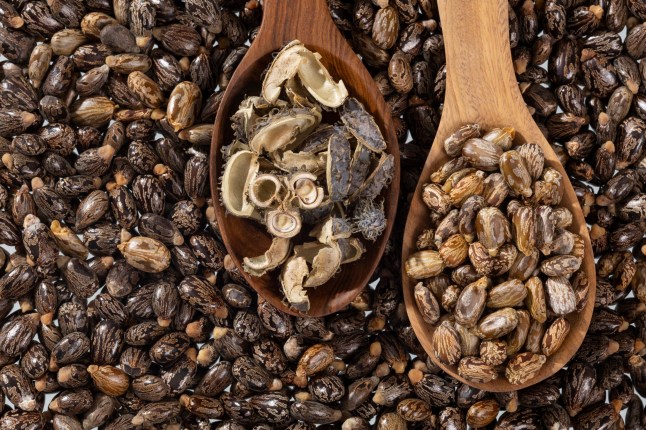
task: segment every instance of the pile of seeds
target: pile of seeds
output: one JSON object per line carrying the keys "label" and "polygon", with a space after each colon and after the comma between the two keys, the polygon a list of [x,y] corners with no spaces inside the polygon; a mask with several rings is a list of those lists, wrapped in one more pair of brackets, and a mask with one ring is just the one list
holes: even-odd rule
{"label": "pile of seeds", "polygon": [[[46,152],[30,157],[27,165],[43,169],[33,182],[0,166],[0,242],[19,244],[0,253],[1,277],[20,267],[12,276],[28,280],[43,269],[27,264],[25,245],[21,245],[25,213],[36,214],[52,233],[77,234],[90,254],[71,258],[69,267],[81,267],[85,261],[98,278],[99,294],[84,300],[70,291],[57,263],[26,292],[1,293],[0,382],[4,396],[0,429],[131,428],[131,423],[159,422],[171,427],[230,429],[312,428],[319,422],[322,429],[466,429],[466,425],[502,429],[582,429],[639,428],[643,427],[646,363],[642,357],[646,336],[645,175],[643,127],[645,118],[643,48],[646,14],[641,0],[510,0],[511,49],[520,87],[535,119],[566,167],[590,225],[597,266],[596,308],[589,334],[569,367],[531,388],[493,395],[457,382],[435,367],[414,337],[402,303],[398,251],[408,205],[402,201],[391,244],[374,279],[380,279],[343,312],[324,318],[292,318],[255,299],[225,255],[208,205],[205,154],[216,106],[263,15],[257,0],[122,0],[50,1],[0,0],[0,67],[0,136],[0,157],[22,145],[18,136],[37,134],[46,141]],[[444,96],[445,76],[443,42],[435,0],[328,0],[331,15],[376,80],[390,107],[400,140],[403,197],[413,192],[436,130]],[[162,201],[165,209],[154,219],[170,221],[184,237],[184,245],[165,245],[171,253],[171,266],[159,274],[147,274],[127,264],[117,248],[121,232],[114,222],[125,214],[130,235],[137,232],[139,221]],[[128,70],[103,72],[107,56],[119,54],[124,27],[134,35],[143,62],[153,64],[144,74],[160,86],[165,99],[159,108],[147,108],[128,87]],[[175,133],[164,116],[172,89],[184,80],[199,85],[203,97],[193,125]],[[79,153],[102,144],[107,135],[121,143],[99,185],[73,170]],[[87,96],[82,87],[87,79],[97,91],[93,100],[76,104],[104,116],[96,107],[109,101],[118,105],[108,129],[79,123],[90,115],[65,116],[72,103]],[[116,398],[99,391],[89,372],[105,382],[108,364],[124,370],[131,378],[127,392]],[[202,292],[220,291],[228,316],[214,319],[214,309],[198,310]],[[74,215],[83,206],[78,226],[68,217],[47,220],[48,201],[72,205]],[[91,14],[100,22],[119,23],[104,32],[83,33],[82,17]],[[42,82],[49,70],[56,70],[51,83],[69,83],[62,96],[47,97]],[[169,363],[158,355],[170,343],[185,351],[179,360]],[[175,288],[152,286],[160,279],[175,287],[185,280],[181,297]],[[166,329],[167,315],[171,303],[178,303],[177,313]],[[56,394],[58,400],[45,407],[43,393]],[[114,365],[97,359],[104,356],[120,356]],[[142,199],[141,189],[150,187],[153,200]],[[140,171],[142,161],[152,160],[153,170]],[[71,345],[76,352],[55,363]],[[169,332],[177,333],[150,348]],[[188,196],[173,202],[175,192]],[[293,381],[299,367],[299,386]]]}
{"label": "pile of seeds", "polygon": [[[579,235],[568,230],[572,222],[572,213],[564,207],[559,207],[563,194],[563,179],[557,170],[544,166],[544,153],[537,143],[525,143],[512,147],[515,132],[512,128],[494,129],[482,135],[479,124],[467,124],[457,130],[444,141],[445,152],[452,158],[431,175],[431,183],[424,185],[422,199],[431,212],[432,228],[422,231],[417,241],[418,250],[405,261],[405,270],[412,279],[421,280],[414,288],[415,300],[425,322],[435,326],[432,339],[435,358],[445,365],[457,365],[458,374],[468,380],[485,384],[498,377],[498,366],[504,366],[506,379],[513,384],[521,384],[536,376],[549,357],[558,351],[569,333],[570,324],[566,316],[584,308],[588,298],[589,285],[585,271],[579,270],[584,256],[584,241]],[[446,312],[447,318],[442,318],[442,309]]]}
{"label": "pile of seeds", "polygon": [[[339,271],[341,265],[359,260],[366,249],[363,244],[353,233],[360,233],[366,240],[375,241],[386,228],[383,199],[377,200],[392,178],[394,171],[394,156],[385,152],[386,143],[376,122],[359,101],[349,96],[343,81],[335,82],[316,54],[307,49],[298,41],[292,41],[279,52],[266,70],[260,97],[245,97],[231,120],[236,137],[235,141],[223,148],[225,164],[221,185],[221,200],[231,215],[254,219],[264,224],[272,237],[270,248],[260,256],[244,256],[243,269],[253,276],[262,276],[269,271],[281,268],[280,281],[285,297],[292,307],[306,313],[310,306],[306,289],[321,287]],[[332,112],[339,112],[340,122],[333,125],[321,122],[323,109]],[[309,225],[308,237],[317,240],[304,242],[295,238],[304,228],[303,224]]]}

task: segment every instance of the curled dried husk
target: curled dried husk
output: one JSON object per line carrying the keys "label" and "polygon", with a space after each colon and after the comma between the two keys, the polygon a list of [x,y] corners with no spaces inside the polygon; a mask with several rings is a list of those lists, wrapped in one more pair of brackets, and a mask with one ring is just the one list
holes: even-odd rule
{"label": "curled dried husk", "polygon": [[236,216],[248,218],[260,218],[254,207],[248,200],[247,192],[251,181],[258,171],[259,167],[258,156],[250,151],[243,150],[234,154],[226,163],[221,186],[222,200],[227,210],[231,213]]}
{"label": "curled dried husk", "polygon": [[316,181],[317,178],[315,174],[307,172],[295,172],[290,178],[288,183],[290,191],[293,193],[294,197],[291,202],[302,209],[314,209],[321,205],[325,196],[323,188],[317,186]]}
{"label": "curled dried husk", "polygon": [[307,278],[304,285],[305,288],[313,288],[324,284],[335,275],[341,265],[342,257],[341,252],[338,246],[334,241],[330,244],[320,249],[311,262],[312,269]]}
{"label": "curled dried husk", "polygon": [[299,54],[307,50],[300,41],[294,40],[288,44],[277,54],[264,78],[262,86],[262,96],[271,103],[276,102],[281,92],[283,84],[289,79],[294,77],[298,72],[299,65],[304,61],[304,57]]}
{"label": "curled dried husk", "polygon": [[306,49],[299,52],[299,54],[302,59],[297,68],[298,76],[303,86],[318,102],[327,107],[334,108],[341,106],[345,101],[348,96],[348,92],[342,80],[336,83],[327,70],[320,61],[321,56]]}
{"label": "curled dried husk", "polygon": [[282,204],[281,206],[266,213],[264,221],[270,234],[277,237],[290,238],[295,236],[300,232],[302,225],[302,220],[298,209],[292,207],[286,204]]}
{"label": "curled dried husk", "polygon": [[337,240],[337,243],[341,252],[341,264],[345,264],[353,262],[359,260],[365,251],[365,248],[360,240],[355,238],[342,239]]}
{"label": "curled dried husk", "polygon": [[319,175],[325,171],[327,162],[327,153],[318,153],[318,154],[302,152],[294,152],[289,150],[281,153],[271,154],[271,157],[276,167],[287,172],[292,172],[302,170],[314,173],[315,175]]}
{"label": "curled dried husk", "polygon": [[318,125],[322,118],[320,110],[316,109],[295,108],[293,109],[287,109],[270,116],[257,122],[255,131],[249,142],[250,148],[255,152],[259,154],[265,152],[269,153],[291,149],[299,145]]}
{"label": "curled dried husk", "polygon": [[331,216],[323,222],[314,227],[310,233],[310,237],[317,238],[320,243],[329,245],[338,240],[344,238],[346,239],[351,237],[352,231],[352,227],[344,218]]}
{"label": "curled dried husk", "polygon": [[279,279],[285,296],[291,306],[296,309],[303,312],[307,312],[310,307],[310,302],[306,292],[303,287],[304,282],[309,273],[309,271],[306,260],[302,257],[292,256],[286,262],[283,266]]}
{"label": "curled dried husk", "polygon": [[279,204],[282,199],[283,194],[283,186],[279,177],[273,174],[266,173],[264,174],[256,175],[251,181],[248,189],[250,202],[258,208],[266,208],[273,207]]}
{"label": "curled dried husk", "polygon": [[254,276],[263,276],[268,271],[274,269],[283,263],[288,258],[291,247],[291,241],[287,238],[274,237],[269,249],[262,255],[254,257],[245,257],[243,260],[243,267],[246,272]]}

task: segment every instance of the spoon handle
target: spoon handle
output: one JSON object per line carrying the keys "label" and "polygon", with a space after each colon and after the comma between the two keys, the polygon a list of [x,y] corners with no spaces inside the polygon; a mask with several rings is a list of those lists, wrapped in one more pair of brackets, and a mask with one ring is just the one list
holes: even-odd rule
{"label": "spoon handle", "polygon": [[509,41],[508,8],[508,0],[438,0],[438,5],[444,40],[446,55],[446,83],[445,108],[443,115],[448,111],[461,122],[477,122],[490,125],[519,107],[525,110],[513,70]]}
{"label": "spoon handle", "polygon": [[257,37],[265,43],[271,44],[271,49],[276,49],[282,47],[291,40],[298,39],[305,44],[309,45],[315,42],[321,43],[321,39],[340,36],[332,20],[328,9],[326,0],[263,0],[263,21]]}

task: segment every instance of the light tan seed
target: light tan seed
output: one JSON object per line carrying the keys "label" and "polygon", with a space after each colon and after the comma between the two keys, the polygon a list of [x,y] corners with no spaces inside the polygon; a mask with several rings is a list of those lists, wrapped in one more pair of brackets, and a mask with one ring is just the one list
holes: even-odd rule
{"label": "light tan seed", "polygon": [[145,74],[139,71],[135,71],[128,75],[127,82],[128,87],[147,107],[154,108],[160,107],[164,103],[165,98],[161,89],[157,83]]}
{"label": "light tan seed", "polygon": [[435,184],[428,184],[424,186],[423,191],[422,198],[425,204],[431,209],[437,212],[442,215],[446,214],[450,210],[451,206],[451,201],[449,195],[445,192],[439,186]]}
{"label": "light tan seed", "polygon": [[451,202],[454,206],[460,207],[467,198],[476,195],[482,195],[484,191],[484,181],[485,173],[480,170],[467,175],[461,179],[450,189],[449,194]]}
{"label": "light tan seed", "polygon": [[405,270],[410,277],[417,280],[428,278],[435,276],[442,272],[445,266],[445,264],[439,252],[431,250],[423,250],[415,253],[408,258],[405,263]]}
{"label": "light tan seed", "polygon": [[547,357],[553,355],[562,345],[570,330],[570,323],[565,318],[561,317],[555,320],[546,330],[542,340],[541,347],[542,353]]}
{"label": "light tan seed", "polygon": [[532,207],[520,205],[512,214],[512,235],[517,248],[520,251],[527,256],[531,255],[535,250],[536,237],[535,222],[535,213]]}
{"label": "light tan seed", "polygon": [[500,158],[503,152],[502,148],[498,145],[492,142],[483,139],[475,138],[467,140],[462,149],[462,156],[468,161],[470,165],[478,169],[490,172],[498,171]]}
{"label": "light tan seed", "polygon": [[473,124],[467,124],[461,127],[446,138],[443,144],[446,153],[451,157],[456,157],[460,155],[465,142],[471,138],[475,138],[480,136],[480,125],[475,123]]}
{"label": "light tan seed", "polygon": [[468,255],[469,245],[462,234],[455,234],[450,237],[440,246],[439,251],[440,254],[445,263],[446,267],[453,268],[462,264],[466,259]]}
{"label": "light tan seed", "polygon": [[548,278],[545,285],[545,290],[550,308],[556,315],[566,315],[572,312],[576,309],[576,296],[572,287],[568,279],[562,276],[558,276]]}
{"label": "light tan seed", "polygon": [[481,358],[488,364],[492,366],[497,366],[501,365],[506,361],[507,357],[507,345],[506,341],[499,339],[492,340],[485,340],[480,343],[479,353]]}
{"label": "light tan seed", "polygon": [[460,362],[458,366],[458,374],[467,380],[480,383],[487,383],[497,378],[498,374],[496,368],[485,363],[483,359],[479,357],[464,357]]}
{"label": "light tan seed", "polygon": [[438,360],[444,364],[449,365],[454,365],[459,361],[462,355],[461,350],[460,337],[457,331],[450,322],[444,321],[440,326],[435,329],[432,339],[433,345],[433,353]]}
{"label": "light tan seed", "polygon": [[482,340],[474,333],[472,329],[467,328],[459,323],[455,323],[454,326],[458,333],[460,337],[461,352],[463,356],[477,356],[479,353],[479,346]]}
{"label": "light tan seed", "polygon": [[162,242],[148,237],[139,236],[131,238],[127,241],[122,243],[117,246],[129,264],[139,270],[149,273],[158,273],[167,269],[170,265],[170,252]]}
{"label": "light tan seed", "polygon": [[517,355],[511,358],[508,363],[505,370],[505,375],[508,381],[513,384],[521,384],[531,379],[536,376],[546,361],[546,357],[541,354],[537,354],[530,352],[526,352]]}
{"label": "light tan seed", "polygon": [[486,133],[482,138],[499,146],[500,146],[503,151],[507,151],[512,147],[513,141],[515,137],[515,129],[511,127],[505,127],[503,128],[495,128]]}
{"label": "light tan seed", "polygon": [[177,132],[193,125],[200,111],[202,103],[202,94],[199,86],[194,83],[188,81],[184,81],[175,86],[169,97],[166,112],[166,117],[176,133]]}
{"label": "light tan seed", "polygon": [[92,378],[95,385],[101,392],[113,397],[119,397],[126,393],[130,384],[129,377],[120,369],[116,367],[108,365],[96,366],[98,365],[91,365],[86,369]]}
{"label": "light tan seed", "polygon": [[538,144],[534,143],[527,143],[517,147],[516,150],[521,157],[531,177],[535,180],[541,176],[544,166],[544,153]]}
{"label": "light tan seed", "polygon": [[525,282],[525,287],[527,291],[527,298],[526,296],[525,304],[533,319],[542,323],[546,321],[547,317],[547,307],[544,288],[542,280],[536,276],[529,279]]}
{"label": "light tan seed", "polygon": [[541,345],[543,336],[545,332],[545,324],[532,319],[530,325],[525,344],[525,350],[536,353],[541,353]]}
{"label": "light tan seed", "polygon": [[491,256],[486,248],[481,242],[475,242],[470,244],[468,253],[471,263],[478,273],[479,274],[485,276],[489,276],[493,272],[494,266],[494,257]]}
{"label": "light tan seed", "polygon": [[500,407],[498,403],[495,399],[485,399],[472,404],[467,411],[466,416],[466,421],[469,426],[473,428],[485,428],[495,420],[498,415]]}
{"label": "light tan seed", "polygon": [[499,308],[516,306],[522,303],[528,293],[522,281],[515,279],[499,283],[489,291],[486,305],[490,308]]}
{"label": "light tan seed", "polygon": [[576,272],[580,268],[582,261],[581,259],[572,255],[559,255],[543,261],[540,266],[541,272],[550,277],[557,276],[563,276],[567,277]]}
{"label": "light tan seed", "polygon": [[500,170],[507,184],[512,191],[527,198],[531,196],[533,192],[532,187],[532,179],[522,158],[518,152],[513,149],[502,154],[500,158]]}

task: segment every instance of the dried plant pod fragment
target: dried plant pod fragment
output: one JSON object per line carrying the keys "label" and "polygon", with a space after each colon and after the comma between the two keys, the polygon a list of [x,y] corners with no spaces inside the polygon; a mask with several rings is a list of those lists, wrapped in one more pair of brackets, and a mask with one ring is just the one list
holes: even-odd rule
{"label": "dried plant pod fragment", "polygon": [[326,170],[326,180],[329,194],[332,202],[338,202],[342,201],[347,197],[350,187],[350,174],[351,152],[350,143],[341,132],[332,135],[329,139]]}
{"label": "dried plant pod fragment", "polygon": [[258,216],[253,205],[248,201],[246,189],[247,190],[252,179],[257,172],[259,168],[258,156],[250,151],[243,150],[236,153],[230,158],[226,164],[222,180],[222,201],[229,212],[236,216],[257,218]]}
{"label": "dried plant pod fragment", "polygon": [[377,124],[372,116],[367,112],[362,104],[356,99],[352,97],[348,97],[345,102],[341,110],[341,119],[350,133],[362,144],[372,151],[382,153],[386,148],[386,142]]}
{"label": "dried plant pod fragment", "polygon": [[280,180],[276,175],[267,173],[254,176],[249,185],[248,192],[248,196],[251,203],[258,208],[268,208],[276,205],[280,203],[283,185]]}
{"label": "dried plant pod fragment", "polygon": [[254,276],[262,276],[268,271],[274,269],[280,265],[289,257],[289,253],[291,249],[291,243],[289,239],[286,238],[274,237],[269,249],[262,255],[255,257],[245,257],[243,260],[243,267],[246,272],[251,274]]}
{"label": "dried plant pod fragment", "polygon": [[269,233],[277,237],[290,238],[296,236],[301,231],[302,225],[302,220],[299,211],[296,209],[283,204],[283,205],[266,213],[264,218],[265,224]]}
{"label": "dried plant pod fragment", "polygon": [[262,95],[264,99],[271,103],[275,103],[281,93],[282,87],[287,80],[295,76],[298,72],[299,67],[304,58],[299,54],[307,50],[300,41],[294,40],[285,46],[276,56],[272,62],[271,66],[265,76],[262,86]]}
{"label": "dried plant pod fragment", "polygon": [[258,121],[257,128],[250,140],[249,145],[252,150],[258,154],[265,152],[271,153],[278,151],[290,149],[299,145],[318,125],[322,119],[319,109],[293,108],[295,109],[287,109]]}
{"label": "dried plant pod fragment", "polygon": [[321,56],[306,49],[298,52],[298,54],[302,59],[298,66],[297,71],[298,76],[302,84],[312,96],[315,99],[324,106],[331,108],[336,108],[342,105],[348,96],[348,92],[343,81],[335,82],[327,70],[320,61]]}
{"label": "dried plant pod fragment", "polygon": [[310,303],[306,292],[303,288],[304,280],[308,276],[309,272],[306,260],[302,257],[291,256],[283,266],[280,278],[281,285],[286,298],[292,307],[300,311],[305,312],[309,311]]}
{"label": "dried plant pod fragment", "polygon": [[317,287],[324,284],[336,274],[341,264],[341,253],[338,247],[334,242],[332,244],[320,249],[312,261],[312,268],[304,284],[304,288],[310,288]]}

